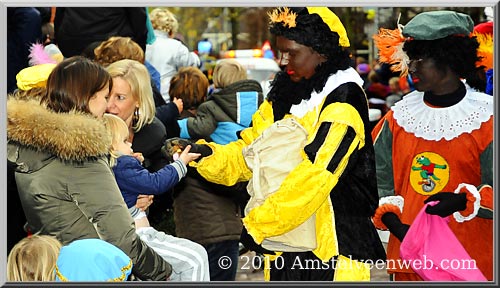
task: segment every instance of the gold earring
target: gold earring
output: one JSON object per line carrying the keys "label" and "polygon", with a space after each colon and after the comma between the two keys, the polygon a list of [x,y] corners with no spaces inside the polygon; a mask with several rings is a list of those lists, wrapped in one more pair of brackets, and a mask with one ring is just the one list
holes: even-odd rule
{"label": "gold earring", "polygon": [[139,120],[140,114],[139,108],[137,106],[134,111],[133,118],[132,117],[133,126],[135,126]]}

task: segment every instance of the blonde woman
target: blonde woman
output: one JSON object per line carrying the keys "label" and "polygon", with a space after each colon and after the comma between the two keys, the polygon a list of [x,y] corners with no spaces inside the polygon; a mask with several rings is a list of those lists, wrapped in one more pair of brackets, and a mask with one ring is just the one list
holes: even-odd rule
{"label": "blonde woman", "polygon": [[161,79],[161,93],[166,102],[170,102],[169,91],[170,79],[175,75],[180,67],[191,66],[200,67],[200,59],[194,52],[190,52],[188,48],[180,41],[174,38],[178,29],[178,23],[176,18],[168,9],[162,8],[156,8],[149,14],[153,26],[156,39],[152,44],[146,46],[146,60],[154,66],[159,71]]}
{"label": "blonde woman", "polygon": [[109,98],[106,112],[120,117],[126,124],[129,130],[129,136],[128,141],[131,143],[134,150],[142,153],[144,157],[144,167],[151,171],[155,171],[169,163],[162,161],[160,150],[167,136],[165,127],[155,116],[156,109],[154,104],[148,71],[144,65],[134,60],[124,59],[112,63],[106,68],[113,80],[113,86]]}
{"label": "blonde woman", "polygon": [[[163,157],[161,153],[161,148],[167,137],[166,127],[155,115],[156,110],[150,85],[150,80],[148,72],[145,66],[137,61],[128,59],[124,59],[112,63],[106,68],[113,80],[113,85],[108,102],[106,112],[118,116],[126,123],[129,130],[129,137],[128,141],[132,144],[134,151],[141,152],[144,158],[143,166],[151,172],[155,172],[164,166],[168,164],[168,160]],[[150,219],[153,225],[161,220],[156,221],[156,218],[163,218],[165,214],[165,210],[171,207],[171,199],[166,194],[155,198],[154,203],[149,207]],[[151,202],[153,195],[149,196]]]}
{"label": "blonde woman", "polygon": [[156,109],[156,116],[165,126],[167,133],[170,137],[177,136],[179,132],[176,121],[183,109],[183,104],[181,99],[174,99],[167,104],[160,93],[160,73],[147,61],[145,61],[145,54],[141,47],[129,37],[113,36],[104,41],[93,50],[95,61],[106,67],[115,62],[120,60],[127,59],[134,60],[144,64],[148,71],[151,78],[151,86],[153,93],[153,97]]}
{"label": "blonde woman", "polygon": [[178,238],[158,231],[151,227],[145,213],[134,206],[138,195],[145,193],[156,195],[166,193],[186,175],[188,163],[198,158],[201,154],[189,153],[190,147],[186,147],[174,162],[153,173],[148,172],[141,164],[143,159],[140,154],[134,154],[128,139],[129,129],[123,120],[117,116],[105,113],[104,118],[109,133],[112,137],[112,146],[110,151],[112,168],[123,197],[135,222],[136,232],[146,244],[152,248],[167,261],[172,264],[173,271],[170,280],[175,281],[209,281],[208,255],[204,248],[200,245],[183,238]]}
{"label": "blonde woman", "polygon": [[7,261],[7,281],[55,281],[55,277],[54,270],[56,263],[62,244],[55,237],[46,235],[32,235],[32,236],[24,238],[17,243],[9,253]]}

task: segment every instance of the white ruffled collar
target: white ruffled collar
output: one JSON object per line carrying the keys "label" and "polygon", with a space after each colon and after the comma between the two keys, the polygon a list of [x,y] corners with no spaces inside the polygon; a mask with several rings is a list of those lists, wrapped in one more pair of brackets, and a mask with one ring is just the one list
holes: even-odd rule
{"label": "white ruffled collar", "polygon": [[465,97],[458,103],[450,107],[438,108],[431,107],[424,103],[423,97],[425,93],[416,91],[405,96],[392,107],[394,118],[398,124],[407,132],[426,140],[437,141],[443,139],[450,140],[464,133],[469,133],[477,129],[493,115],[493,97],[489,95],[475,91],[468,87]]}
{"label": "white ruffled collar", "polygon": [[310,99],[306,100],[302,100],[299,104],[291,106],[290,112],[291,114],[300,118],[304,116],[307,112],[311,111],[317,107],[322,103],[326,96],[330,94],[333,90],[342,84],[348,82],[354,82],[362,87],[363,81],[359,75],[356,70],[351,67],[345,70],[340,70],[335,73],[329,77],[323,89],[320,93],[313,92]]}

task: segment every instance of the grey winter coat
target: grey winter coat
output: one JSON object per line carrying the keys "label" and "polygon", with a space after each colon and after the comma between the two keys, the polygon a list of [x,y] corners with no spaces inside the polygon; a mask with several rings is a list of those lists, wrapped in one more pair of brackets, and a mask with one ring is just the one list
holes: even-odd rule
{"label": "grey winter coat", "polygon": [[108,163],[107,155],[111,140],[102,121],[92,116],[76,112],[64,113],[55,113],[48,110],[36,100],[22,100],[10,98],[7,102],[7,117],[8,159],[19,164],[14,175],[30,232],[52,235],[58,238],[64,245],[78,239],[91,238],[100,238],[119,247],[133,260],[133,274],[143,280],[152,280],[159,281],[166,280],[171,273],[171,265],[165,261],[151,249],[143,243],[135,232],[134,222],[129,213]]}

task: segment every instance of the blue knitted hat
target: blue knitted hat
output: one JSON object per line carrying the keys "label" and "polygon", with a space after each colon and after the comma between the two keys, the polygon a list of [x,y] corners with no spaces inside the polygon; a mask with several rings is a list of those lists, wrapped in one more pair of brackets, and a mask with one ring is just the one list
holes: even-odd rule
{"label": "blue knitted hat", "polygon": [[83,239],[76,240],[61,248],[55,269],[55,276],[56,281],[90,281],[126,281],[131,272],[133,264],[131,259],[121,250],[115,246],[107,242],[100,239]]}

